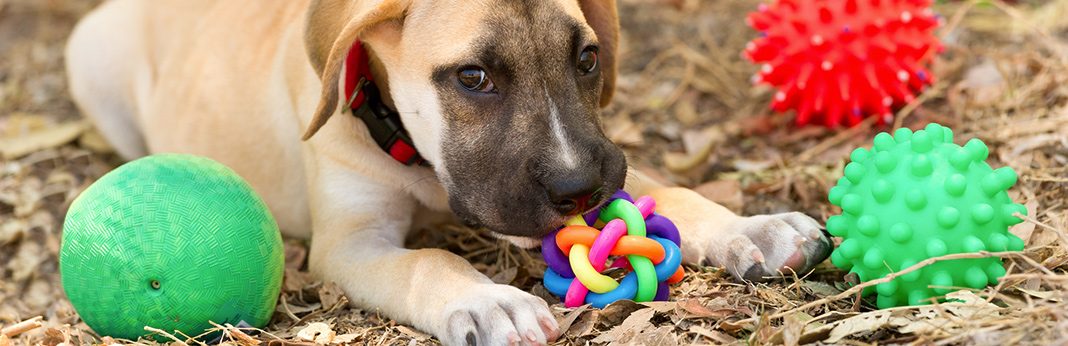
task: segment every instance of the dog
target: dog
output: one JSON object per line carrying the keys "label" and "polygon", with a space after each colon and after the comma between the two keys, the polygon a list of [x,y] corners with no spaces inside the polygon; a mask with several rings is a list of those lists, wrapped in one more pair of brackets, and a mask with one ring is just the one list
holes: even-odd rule
{"label": "dog", "polygon": [[[70,91],[75,103],[126,160],[160,152],[179,152],[206,156],[232,167],[262,196],[286,236],[310,238],[309,269],[319,278],[336,282],[356,306],[377,310],[394,319],[433,334],[445,344],[544,344],[561,333],[545,301],[514,287],[494,283],[458,255],[438,249],[405,249],[406,232],[443,216],[486,229],[522,247],[536,246],[539,238],[572,216],[602,203],[624,185],[634,195],[650,195],[658,201],[658,212],[674,220],[682,234],[684,261],[725,267],[735,278],[754,280],[792,270],[805,271],[826,258],[831,245],[817,221],[800,213],[741,217],[686,188],[662,186],[627,166],[623,152],[604,135],[598,111],[611,100],[616,78],[619,28],[615,0],[109,0],[81,19],[69,39],[66,55]],[[366,70],[354,88],[342,81],[360,68]],[[353,53],[365,55],[361,65],[346,62]],[[375,108],[351,110],[353,103]]]}

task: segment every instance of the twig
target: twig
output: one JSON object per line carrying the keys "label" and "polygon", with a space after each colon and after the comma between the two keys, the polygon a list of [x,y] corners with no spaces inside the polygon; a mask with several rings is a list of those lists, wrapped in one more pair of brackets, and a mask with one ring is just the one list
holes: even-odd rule
{"label": "twig", "polygon": [[804,162],[832,147],[839,145],[847,139],[870,129],[872,125],[878,117],[868,117],[853,127],[840,132],[833,136],[802,152],[797,159],[798,162]]}
{"label": "twig", "polygon": [[187,343],[179,339],[170,333],[150,326],[144,326],[144,330],[162,335],[172,340],[182,346],[188,346]]}
{"label": "twig", "polygon": [[[819,299],[792,309],[774,314],[768,319],[776,319],[784,317],[798,311],[804,310],[819,306],[850,297],[863,291],[865,288],[892,281],[896,278],[940,261],[963,259],[973,259],[993,257],[1006,257],[1010,256],[1026,258],[1022,252],[1011,251],[1003,252],[993,252],[981,251],[976,253],[965,253],[951,254],[927,259],[897,272],[891,273],[879,279],[871,280],[855,286],[836,295]],[[736,322],[739,323],[752,323],[756,321],[753,317]]]}
{"label": "twig", "polygon": [[1061,241],[1061,247],[1068,251],[1068,235],[1064,231],[1048,225],[1043,223],[1032,217],[1017,212],[1012,215],[1021,219],[1051,231],[1056,234]]}
{"label": "twig", "polygon": [[26,332],[40,327],[43,325],[41,321],[43,317],[42,316],[38,316],[15,324],[4,328],[0,330],[0,334],[12,338],[16,336]]}

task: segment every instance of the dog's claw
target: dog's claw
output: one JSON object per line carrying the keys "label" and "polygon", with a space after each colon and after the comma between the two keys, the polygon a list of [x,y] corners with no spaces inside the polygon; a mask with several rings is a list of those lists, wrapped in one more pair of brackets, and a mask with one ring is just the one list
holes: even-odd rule
{"label": "dog's claw", "polygon": [[482,284],[471,287],[465,295],[452,299],[445,309],[447,323],[434,331],[444,345],[517,345],[540,345],[554,339],[557,329],[555,320],[547,305],[543,300],[512,286],[493,284]]}
{"label": "dog's claw", "polygon": [[466,336],[466,344],[469,346],[477,346],[477,337],[474,332],[468,332]]}
{"label": "dog's claw", "polygon": [[720,265],[724,266],[738,279],[752,281],[761,281],[767,278],[797,273],[802,274],[821,262],[829,255],[831,244],[818,222],[801,213],[786,213],[771,215],[762,215],[744,218],[732,226],[732,238],[726,243],[731,245],[723,250],[710,250],[733,252],[724,256],[709,255],[721,258]]}

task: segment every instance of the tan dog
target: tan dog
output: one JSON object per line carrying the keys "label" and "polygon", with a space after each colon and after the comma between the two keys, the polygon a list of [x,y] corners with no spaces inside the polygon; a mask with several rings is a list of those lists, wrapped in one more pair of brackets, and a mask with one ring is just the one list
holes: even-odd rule
{"label": "tan dog", "polygon": [[[407,230],[450,211],[465,223],[482,226],[523,246],[534,246],[538,238],[576,212],[605,200],[628,177],[623,153],[602,134],[598,112],[611,98],[615,75],[618,24],[614,0],[257,0],[111,0],[90,14],[78,25],[69,42],[67,60],[73,98],[124,157],[130,159],[156,152],[182,152],[207,156],[234,168],[263,196],[286,235],[311,238],[309,267],[317,276],[339,283],[353,302],[434,334],[445,344],[543,343],[558,336],[557,325],[545,302],[514,287],[495,284],[456,254],[434,249],[404,249]],[[807,269],[826,258],[829,246],[816,221],[799,213],[741,217],[685,188],[663,188],[639,179],[625,183],[634,195],[650,194],[658,200],[661,213],[674,220],[682,233],[685,261],[723,266],[738,278],[754,279],[778,273],[781,268]],[[434,167],[407,166],[394,161],[378,147],[362,121],[344,110],[339,81],[350,46],[359,38],[370,50],[371,70],[387,106],[397,111],[420,153]]]}

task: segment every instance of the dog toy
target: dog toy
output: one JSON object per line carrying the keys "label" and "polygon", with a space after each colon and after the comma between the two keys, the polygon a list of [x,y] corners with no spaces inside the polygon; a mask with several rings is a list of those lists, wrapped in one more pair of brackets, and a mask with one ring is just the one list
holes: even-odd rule
{"label": "dog toy", "polygon": [[877,115],[880,122],[889,122],[892,118],[891,110],[912,101],[916,93],[933,82],[933,77],[926,68],[934,56],[943,47],[933,33],[940,20],[930,9],[931,0],[779,0],[767,5],[762,4],[757,11],[749,14],[747,22],[751,27],[760,32],[760,36],[747,44],[743,55],[752,62],[761,64],[760,71],[754,77],[754,82],[771,85],[776,88],[771,107],[776,112],[796,110],[796,124],[801,125],[816,123],[831,127],[857,124],[864,116]]}
{"label": "dog toy", "polygon": [[[544,276],[544,285],[552,293],[562,298],[566,307],[575,307],[588,303],[598,308],[602,308],[612,302],[623,299],[630,299],[638,302],[668,299],[669,285],[681,281],[684,274],[681,264],[680,238],[678,230],[670,220],[655,213],[655,201],[650,197],[646,196],[634,201],[624,191],[618,191],[606,206],[593,211],[582,217],[576,216],[563,227],[543,237],[542,254],[548,266]],[[603,273],[610,255],[619,256],[610,267],[623,269],[626,273],[620,282]],[[599,225],[598,221],[604,225],[600,230],[588,225]]]}
{"label": "dog toy", "polygon": [[98,334],[133,340],[146,334],[145,325],[194,337],[213,327],[209,322],[265,326],[273,313],[280,290],[284,264],[284,252],[278,228],[266,205],[236,173],[219,163],[193,155],[163,154],[132,161],[108,173],[84,191],[72,204],[65,219],[59,259],[63,287],[72,305],[84,321]]}
{"label": "dog toy", "polygon": [[[1007,231],[1009,226],[1022,222],[1014,213],[1027,214],[1022,204],[1013,203],[1006,191],[1017,182],[1017,174],[1009,167],[993,169],[986,163],[988,148],[980,139],[971,139],[962,147],[953,143],[953,132],[948,128],[932,123],[923,130],[898,129],[893,136],[885,132],[875,136],[873,150],[859,148],[851,153],[851,163],[845,166],[844,175],[829,192],[829,201],[843,210],[842,214],[829,217],[826,229],[833,235],[844,239],[830,257],[834,265],[857,275],[861,281],[869,281],[909,267],[923,260],[948,254],[987,251],[1021,251],[1024,241]],[[994,283],[1006,273],[1000,257],[940,261],[867,290],[865,294],[877,293],[877,307],[924,304],[931,297],[948,293],[951,287],[968,287],[978,289]]]}

